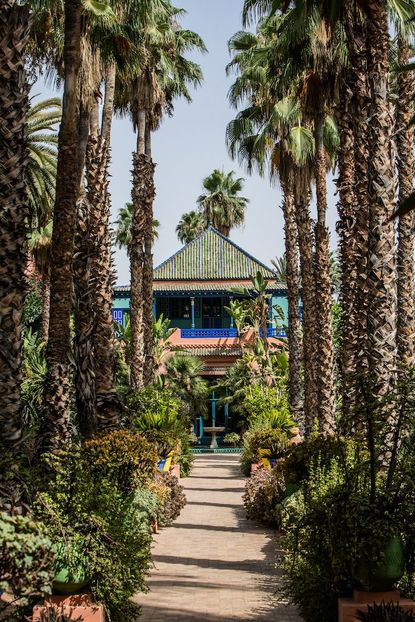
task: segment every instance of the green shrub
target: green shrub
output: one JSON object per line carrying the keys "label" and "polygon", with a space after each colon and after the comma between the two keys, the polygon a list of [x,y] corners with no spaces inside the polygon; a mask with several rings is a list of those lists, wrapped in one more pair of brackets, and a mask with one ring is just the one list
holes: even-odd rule
{"label": "green shrub", "polygon": [[287,432],[296,425],[290,415],[286,392],[276,388],[268,387],[262,387],[253,385],[247,389],[241,407],[245,413],[250,427],[269,427]]}
{"label": "green shrub", "polygon": [[84,443],[83,460],[88,462],[88,467],[96,477],[105,477],[111,479],[122,492],[129,492],[142,486],[151,480],[154,476],[158,456],[154,446],[140,434],[121,430],[108,433],[95,439],[89,440]]}
{"label": "green shrub", "polygon": [[160,504],[157,517],[158,525],[161,527],[169,527],[179,515],[186,504],[186,499],[183,488],[179,483],[178,479],[172,474],[167,472],[159,473],[157,484],[162,491],[161,496],[162,500]]}
{"label": "green shrub", "polygon": [[235,432],[227,433],[224,437],[224,443],[233,447],[236,447],[241,444],[241,438],[239,434]]}
{"label": "green shrub", "polygon": [[[158,500],[155,495],[142,488],[143,479],[137,472],[143,462],[149,466],[144,480],[152,483],[154,475],[149,480],[150,466],[153,474],[156,454],[147,441],[136,434],[118,437],[116,432],[95,441],[90,441],[80,448],[45,457],[49,475],[33,505],[35,515],[46,523],[57,552],[56,572],[65,568],[70,580],[76,580],[81,573],[90,580],[92,594],[105,604],[113,621],[128,622],[133,618],[129,600],[135,592],[146,589],[145,578],[151,564],[150,547],[151,543],[150,524],[158,509]],[[135,449],[150,451],[149,456],[139,455],[139,461],[135,457]],[[123,460],[121,450],[122,446],[127,454]]]}
{"label": "green shrub", "polygon": [[247,476],[250,474],[251,464],[257,463],[260,459],[259,449],[268,449],[273,457],[282,457],[288,446],[288,438],[286,434],[280,430],[266,427],[267,428],[254,428],[247,431],[243,437],[243,448],[241,456],[241,468],[243,473]]}
{"label": "green shrub", "polygon": [[281,468],[277,465],[273,470],[267,470],[260,468],[251,475],[246,481],[243,502],[247,516],[250,519],[259,521],[266,525],[274,527],[279,526],[280,522],[280,510],[279,505],[282,501],[285,495],[285,484],[283,474]]}
{"label": "green shrub", "polygon": [[397,603],[386,603],[369,605],[367,611],[358,612],[357,618],[363,622],[415,622],[415,613],[412,611],[405,610]]}
{"label": "green shrub", "polygon": [[52,543],[48,536],[46,526],[30,517],[12,516],[2,512],[0,516],[0,590],[13,593],[14,597],[19,598],[50,593],[53,574],[54,555],[52,551]]}

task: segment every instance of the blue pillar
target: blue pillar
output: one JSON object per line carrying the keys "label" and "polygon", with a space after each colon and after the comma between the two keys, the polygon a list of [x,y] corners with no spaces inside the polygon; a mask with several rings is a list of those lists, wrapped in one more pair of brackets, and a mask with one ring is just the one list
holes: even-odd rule
{"label": "blue pillar", "polygon": [[[234,326],[234,321],[233,316],[230,316],[230,328],[233,328]],[[232,295],[229,299],[230,303],[232,303],[233,299]]]}
{"label": "blue pillar", "polygon": [[228,428],[229,408],[229,404],[227,403],[225,403],[224,408],[225,427],[226,431]]}
{"label": "blue pillar", "polygon": [[212,427],[215,427],[216,423],[216,402],[215,393],[213,390],[212,395]]}
{"label": "blue pillar", "polygon": [[156,299],[153,296],[152,308],[153,316],[156,320]]}
{"label": "blue pillar", "polygon": [[194,329],[195,327],[195,298],[193,297],[192,296],[190,300],[191,302],[191,328]]}

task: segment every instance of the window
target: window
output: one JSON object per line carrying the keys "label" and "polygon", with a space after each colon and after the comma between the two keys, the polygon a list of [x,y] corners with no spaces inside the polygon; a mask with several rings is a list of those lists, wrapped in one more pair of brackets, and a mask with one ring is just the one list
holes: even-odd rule
{"label": "window", "polygon": [[157,301],[157,309],[158,315],[157,313],[158,318],[162,314],[165,319],[170,317],[170,300],[167,298],[158,298]]}
{"label": "window", "polygon": [[191,319],[191,307],[190,298],[172,298],[170,302],[170,319]]}

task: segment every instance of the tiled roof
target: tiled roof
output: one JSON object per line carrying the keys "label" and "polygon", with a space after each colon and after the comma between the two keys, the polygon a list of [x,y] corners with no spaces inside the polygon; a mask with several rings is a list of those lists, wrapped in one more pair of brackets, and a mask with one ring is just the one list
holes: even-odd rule
{"label": "tiled roof", "polygon": [[188,280],[247,279],[259,271],[266,278],[275,279],[275,274],[272,270],[243,250],[233,242],[211,227],[199,235],[195,240],[186,245],[154,270],[154,280]]}
{"label": "tiled roof", "polygon": [[[155,294],[165,292],[231,292],[232,288],[243,286],[249,289],[252,285],[251,280],[233,279],[234,280],[216,281],[182,281],[178,280],[174,281],[153,281],[153,290]],[[266,291],[271,292],[278,290],[286,291],[286,284],[271,282]],[[114,293],[122,293],[129,294],[130,290],[130,285],[123,286],[114,286]]]}

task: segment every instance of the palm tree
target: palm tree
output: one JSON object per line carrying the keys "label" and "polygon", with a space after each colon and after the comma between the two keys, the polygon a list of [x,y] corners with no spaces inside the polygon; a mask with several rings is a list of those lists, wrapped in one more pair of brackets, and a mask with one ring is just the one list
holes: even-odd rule
{"label": "palm tree", "polygon": [[195,239],[206,227],[206,223],[202,213],[191,210],[190,212],[183,214],[176,228],[176,233],[179,240],[182,244],[187,244]]}
{"label": "palm tree", "polygon": [[[398,360],[404,365],[410,367],[414,365],[415,312],[414,303],[414,268],[413,264],[414,244],[414,212],[412,211],[399,217],[398,226],[397,273],[398,316],[397,333]],[[397,132],[396,141],[398,161],[399,200],[400,204],[413,193],[413,180],[415,165],[413,150],[414,136],[414,127],[410,125],[412,115],[411,110],[411,104],[414,93],[415,82],[411,73],[401,71],[398,75],[397,82],[398,96],[396,104],[396,120]],[[401,67],[408,64],[410,55],[408,43],[402,28],[398,36],[398,62]]]}
{"label": "palm tree", "polygon": [[26,181],[32,216],[35,220],[37,226],[41,228],[47,227],[52,214],[52,209],[55,197],[56,170],[57,164],[57,134],[56,127],[61,121],[61,100],[57,98],[51,98],[32,105],[27,116],[27,131],[29,155],[26,171]]}
{"label": "palm tree", "polygon": [[49,326],[50,304],[50,280],[51,256],[52,220],[47,225],[41,229],[34,229],[29,239],[28,246],[34,261],[36,269],[42,280],[42,336],[44,344],[47,344]]}
{"label": "palm tree", "polygon": [[77,112],[78,100],[77,84],[81,62],[81,26],[82,4],[80,0],[65,0],[65,24],[64,59],[65,71],[62,120],[59,133],[56,194],[53,219],[51,277],[51,308],[48,345],[46,351],[48,370],[45,386],[45,416],[42,442],[45,448],[56,449],[70,440],[71,434],[70,411],[71,386],[70,382],[71,374],[70,350],[71,346],[70,321],[72,309],[72,291],[73,283],[72,266],[76,220],[76,204],[78,199],[80,181],[77,162],[78,144]]}
{"label": "palm tree", "polygon": [[200,195],[197,201],[199,209],[208,225],[211,225],[228,238],[231,228],[241,226],[244,221],[246,208],[249,200],[239,194],[243,188],[244,178],[235,178],[234,170],[226,174],[223,170],[215,169],[212,174],[207,177],[203,180],[203,187],[207,193]]}
{"label": "palm tree", "polygon": [[[116,225],[115,234],[115,241],[119,248],[124,248],[128,249],[132,241],[131,232],[131,228],[133,212],[133,204],[129,202],[119,210],[118,217],[114,224]],[[158,230],[160,226],[160,222],[156,219],[153,219],[153,241],[159,238]]]}
{"label": "palm tree", "polygon": [[25,74],[25,48],[28,38],[28,11],[15,0],[5,0],[0,11],[0,157],[1,164],[0,173],[0,318],[2,329],[2,347],[0,357],[0,392],[2,396],[2,406],[0,418],[0,440],[8,449],[16,449],[22,436],[21,415],[22,411],[20,387],[22,380],[22,312],[26,289],[25,283],[27,222],[29,218],[29,205],[24,177],[26,160],[26,142],[25,135],[27,123],[29,86]]}
{"label": "palm tree", "polygon": [[183,12],[166,3],[149,10],[141,3],[131,11],[131,20],[136,19],[141,6],[140,18],[143,24],[142,44],[145,52],[135,65],[129,66],[124,83],[119,85],[119,108],[131,115],[134,128],[137,132],[137,146],[133,164],[133,187],[132,192],[133,214],[131,230],[132,238],[129,250],[131,273],[131,326],[132,338],[131,381],[133,386],[139,386],[144,382],[151,381],[154,366],[152,360],[152,288],[153,266],[152,252],[153,228],[154,172],[155,168],[151,155],[151,134],[159,127],[163,114],[173,112],[173,103],[176,97],[182,96],[188,101],[192,101],[188,88],[200,84],[203,75],[198,65],[186,59],[185,54],[192,49],[206,50],[203,41],[195,33],[179,28],[177,21]]}
{"label": "palm tree", "polygon": [[196,357],[183,354],[177,353],[166,361],[166,375],[164,380],[165,386],[169,388],[187,405],[188,411],[191,416],[203,415],[207,410],[207,406],[206,401],[209,394],[209,386],[207,382],[201,375],[204,369],[204,363]]}
{"label": "palm tree", "polygon": [[275,270],[277,281],[280,283],[287,284],[287,256],[286,251],[281,257],[277,257],[271,261],[271,265],[272,264]]}

